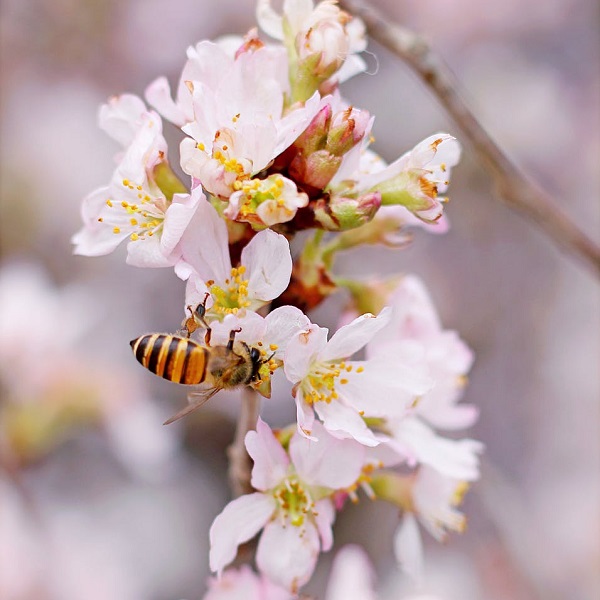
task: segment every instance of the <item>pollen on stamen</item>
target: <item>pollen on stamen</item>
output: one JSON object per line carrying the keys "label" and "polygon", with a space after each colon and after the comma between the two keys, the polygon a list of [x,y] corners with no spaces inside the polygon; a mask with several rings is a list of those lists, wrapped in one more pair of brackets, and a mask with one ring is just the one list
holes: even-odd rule
{"label": "pollen on stamen", "polygon": [[120,228],[118,227],[114,227],[113,229],[113,233],[115,234],[119,234],[120,232]]}

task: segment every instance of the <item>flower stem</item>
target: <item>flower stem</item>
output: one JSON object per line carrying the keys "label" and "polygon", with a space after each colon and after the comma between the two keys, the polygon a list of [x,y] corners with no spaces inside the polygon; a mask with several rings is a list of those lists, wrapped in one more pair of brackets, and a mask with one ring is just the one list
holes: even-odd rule
{"label": "flower stem", "polygon": [[242,393],[242,401],[237,423],[234,441],[227,449],[227,453],[229,460],[229,467],[228,474],[231,490],[235,498],[253,491],[250,481],[252,464],[244,443],[247,432],[255,429],[259,414],[260,404],[260,397],[252,388],[246,387]]}

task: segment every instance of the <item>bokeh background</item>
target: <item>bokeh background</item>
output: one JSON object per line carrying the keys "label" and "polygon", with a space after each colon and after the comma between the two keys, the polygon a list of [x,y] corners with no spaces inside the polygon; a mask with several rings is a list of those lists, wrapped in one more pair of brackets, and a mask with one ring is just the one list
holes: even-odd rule
{"label": "bokeh background", "polygon": [[[131,357],[128,341],[145,331],[175,331],[182,317],[183,285],[169,270],[134,269],[124,264],[124,247],[109,257],[93,259],[71,256],[70,237],[79,227],[80,198],[110,178],[116,146],[96,127],[97,108],[108,96],[128,91],[140,94],[151,80],[164,73],[175,83],[184,62],[186,47],[202,39],[247,31],[254,23],[254,2],[247,0],[27,0],[3,0],[1,11],[1,118],[0,409],[0,597],[4,600],[160,600],[201,598],[206,586],[209,524],[228,499],[225,450],[233,435],[237,398],[221,395],[184,423],[165,429],[159,423],[183,405],[185,392],[144,372]],[[370,275],[375,263],[381,273],[414,272],[426,280],[447,328],[457,329],[477,354],[465,400],[481,407],[481,419],[469,434],[487,444],[482,479],[467,496],[468,531],[442,547],[428,542],[427,590],[449,600],[590,600],[600,595],[600,381],[600,290],[591,273],[562,254],[530,224],[495,201],[489,175],[468,146],[453,178],[448,214],[453,227],[445,236],[417,234],[411,247],[401,251],[374,249],[344,255],[338,262],[339,272]],[[453,69],[472,108],[510,157],[557,198],[562,209],[596,240],[600,231],[599,178],[600,65],[597,4],[592,0],[405,2],[373,1],[390,16],[425,34]],[[345,85],[345,97],[376,115],[374,148],[390,161],[432,132],[444,130],[462,137],[427,91],[397,59],[371,42],[368,72]],[[340,515],[335,534],[339,543],[362,542],[376,566],[383,598],[395,599],[408,587],[394,568],[391,550],[397,515],[393,508],[363,502]],[[293,405],[284,386],[263,407],[263,415],[276,427],[293,420]],[[312,317],[332,327],[345,298],[330,298]],[[327,556],[307,590],[318,596],[325,582],[330,560]]]}

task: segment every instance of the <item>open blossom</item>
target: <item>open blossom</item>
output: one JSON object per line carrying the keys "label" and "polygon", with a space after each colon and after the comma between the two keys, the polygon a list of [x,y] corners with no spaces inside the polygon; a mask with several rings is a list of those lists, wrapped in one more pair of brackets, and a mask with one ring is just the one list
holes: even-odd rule
{"label": "open blossom", "polygon": [[188,281],[186,292],[186,306],[195,306],[205,301],[209,317],[220,318],[228,314],[243,314],[247,309],[255,310],[281,294],[289,284],[292,268],[292,261],[288,242],[285,237],[270,230],[258,232],[242,251],[240,266],[232,267],[229,249],[227,227],[209,202],[204,201],[199,204],[192,224],[182,241],[182,260],[176,267],[177,274]]}
{"label": "open blossom", "polygon": [[438,541],[444,541],[448,531],[463,532],[466,526],[466,517],[456,508],[461,502],[469,486],[465,482],[445,476],[424,465],[417,472],[411,488],[410,508],[406,509],[402,522],[395,535],[394,550],[396,558],[404,570],[417,581],[422,581],[424,566],[423,547],[418,522]]}
{"label": "open blossom", "polygon": [[413,368],[403,364],[394,355],[359,361],[348,360],[390,322],[390,309],[384,309],[378,317],[366,313],[340,329],[327,341],[327,329],[313,325],[307,331],[299,333],[289,342],[284,361],[285,374],[294,385],[297,408],[298,426],[303,435],[311,436],[315,421],[315,411],[329,433],[342,438],[351,437],[367,446],[376,446],[379,442],[376,436],[367,426],[363,417],[403,416],[418,396],[428,391],[432,385],[430,380],[417,365]]}
{"label": "open blossom", "polygon": [[291,180],[279,174],[275,174],[261,180],[257,178],[248,180],[235,187],[241,187],[229,199],[229,204],[223,213],[232,220],[244,221],[269,227],[278,223],[287,222],[294,218],[298,209],[304,207],[308,204],[308,195],[298,190],[297,185]]}
{"label": "open blossom", "polygon": [[185,73],[190,78],[185,81],[187,92],[181,88],[177,105],[165,97],[164,84],[157,83],[146,92],[154,101],[154,105],[165,114],[173,116],[188,136],[181,143],[181,165],[184,171],[199,181],[210,194],[226,199],[246,181],[263,170],[294,141],[311,120],[319,105],[319,94],[315,93],[305,104],[286,108],[287,79],[281,77],[282,66],[286,64],[285,53],[282,48],[264,46],[232,56],[222,44],[204,41],[192,52]]}
{"label": "open blossom", "polygon": [[109,254],[125,239],[129,239],[127,262],[135,266],[154,267],[173,266],[179,258],[178,244],[196,209],[201,191],[191,196],[185,193],[165,193],[157,185],[156,174],[165,164],[167,148],[163,135],[160,117],[154,111],[148,111],[140,99],[130,94],[111,99],[100,111],[100,126],[124,146],[124,152],[119,157],[119,162],[109,185],[98,189],[85,198],[82,207],[83,228],[73,238],[75,253],[90,256]]}
{"label": "open blossom", "polygon": [[451,168],[460,162],[460,144],[451,135],[440,133],[428,137],[387,167],[382,161],[374,160],[373,153],[362,153],[359,171],[349,176],[347,168],[341,169],[330,186],[337,194],[357,196],[369,192],[379,192],[384,206],[403,206],[419,219],[427,223],[435,223],[443,216],[443,206],[447,199],[439,195],[448,189]]}
{"label": "open blossom", "polygon": [[247,541],[263,528],[258,545],[256,559],[259,570],[277,584],[295,592],[310,578],[320,552],[329,550],[333,543],[331,526],[335,518],[335,510],[332,498],[333,492],[353,485],[360,475],[364,460],[364,447],[350,440],[339,440],[328,435],[319,425],[314,424],[320,438],[318,444],[295,433],[290,440],[288,455],[267,424],[259,419],[256,432],[249,432],[246,437],[246,447],[254,462],[251,484],[258,492],[243,496],[229,503],[213,523],[210,533],[211,546],[210,565],[212,570],[219,572],[235,558],[238,545]]}

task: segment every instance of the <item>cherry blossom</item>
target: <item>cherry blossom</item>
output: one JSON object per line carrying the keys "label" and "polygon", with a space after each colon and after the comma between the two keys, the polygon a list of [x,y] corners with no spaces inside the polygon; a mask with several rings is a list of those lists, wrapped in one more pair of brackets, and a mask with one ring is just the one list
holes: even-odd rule
{"label": "cherry blossom", "polygon": [[263,528],[258,545],[256,558],[259,569],[275,583],[295,592],[308,580],[314,569],[319,552],[330,550],[333,543],[331,526],[335,518],[335,510],[331,497],[334,491],[349,487],[359,478],[364,460],[364,447],[350,440],[339,440],[328,435],[317,423],[315,429],[319,436],[319,444],[295,433],[289,443],[289,454],[284,449],[267,424],[259,419],[256,432],[250,431],[246,437],[246,447],[254,462],[251,484],[258,492],[242,496],[229,503],[221,514],[216,517],[210,532],[211,545],[210,562],[211,570],[219,572],[234,559],[238,545],[247,541]]}
{"label": "cherry blossom", "polygon": [[249,222],[268,227],[280,223],[287,222],[294,218],[298,209],[304,207],[308,204],[308,195],[298,191],[297,185],[291,180],[279,174],[274,174],[262,180],[257,178],[240,183],[241,189],[233,193],[229,199],[229,204],[224,213],[229,219]]}
{"label": "cherry blossom", "polygon": [[[285,101],[287,82],[280,76],[282,60],[285,66],[285,54],[278,48],[264,47],[232,56],[221,45],[206,41],[198,44],[188,63],[191,79],[184,81],[191,99],[180,101],[181,107],[176,119],[188,137],[181,142],[181,164],[184,171],[199,180],[208,193],[227,199],[236,190],[236,186],[266,168],[273,159],[287,148],[308,124],[319,106],[319,94],[315,93],[304,105],[297,105],[286,110]],[[158,103],[168,115],[175,112],[175,106]],[[156,90],[151,89],[151,97],[156,97]],[[188,113],[190,101],[193,117]],[[186,98],[185,91],[181,91],[182,98]]]}
{"label": "cherry blossom", "polygon": [[255,310],[281,294],[288,285],[293,267],[288,243],[285,237],[270,230],[259,232],[242,250],[240,266],[232,267],[229,250],[227,229],[224,221],[209,202],[201,201],[191,226],[182,239],[182,259],[176,267],[177,274],[188,282],[186,292],[186,306],[195,306],[205,301],[210,318],[221,318],[228,314],[243,314],[247,309]]}
{"label": "cherry blossom", "polygon": [[440,133],[428,137],[388,166],[371,153],[361,155],[359,172],[352,176],[341,179],[348,174],[347,168],[337,174],[331,186],[340,195],[358,195],[370,192],[380,192],[383,206],[402,205],[419,219],[430,224],[437,222],[443,216],[443,208],[446,198],[438,196],[448,189],[451,168],[459,162],[461,149],[457,140],[448,134]]}
{"label": "cherry blossom", "polygon": [[404,365],[396,356],[381,357],[360,361],[347,360],[373,339],[375,335],[389,324],[391,313],[390,309],[384,309],[377,318],[371,314],[363,315],[341,328],[327,341],[327,329],[312,325],[307,331],[299,333],[289,342],[284,361],[284,369],[287,377],[294,385],[299,430],[306,436],[312,436],[316,413],[331,434],[342,438],[351,437],[367,446],[375,446],[380,442],[366,424],[364,417],[404,416],[417,397],[431,389],[431,381],[423,372],[419,365],[411,366]]}
{"label": "cherry blossom", "polygon": [[152,267],[173,266],[179,258],[178,242],[189,223],[200,200],[201,190],[192,195],[161,189],[158,184],[160,169],[166,167],[166,143],[162,134],[162,124],[159,116],[153,111],[147,111],[142,101],[135,96],[125,95],[111,100],[100,109],[100,126],[124,146],[124,152],[119,158],[119,162],[109,185],[96,190],[85,198],[81,210],[84,226],[73,238],[76,254],[95,256],[111,253],[124,239],[129,239],[127,262],[135,266]]}

